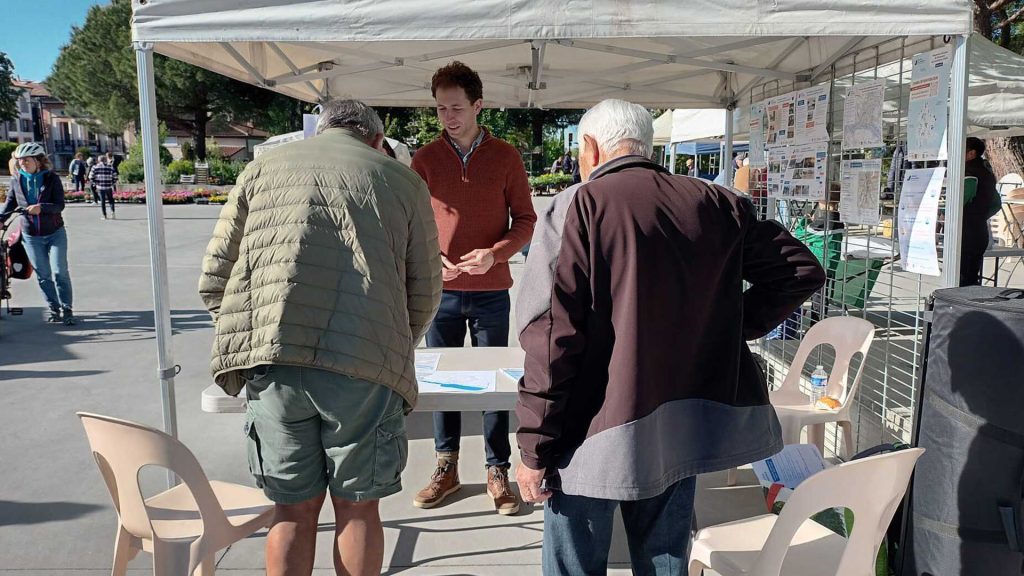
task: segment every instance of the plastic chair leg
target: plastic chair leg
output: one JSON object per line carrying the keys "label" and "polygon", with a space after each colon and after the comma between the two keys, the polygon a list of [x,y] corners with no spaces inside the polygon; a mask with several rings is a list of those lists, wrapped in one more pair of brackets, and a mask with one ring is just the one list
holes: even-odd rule
{"label": "plastic chair leg", "polygon": [[855,442],[854,438],[852,422],[850,421],[840,421],[837,425],[841,428],[843,435],[843,454],[841,454],[844,461],[848,460],[854,455],[855,451],[854,446]]}
{"label": "plastic chair leg", "polygon": [[726,485],[731,487],[737,485],[737,468],[730,468],[727,473]]}
{"label": "plastic chair leg", "polygon": [[115,541],[113,564],[111,576],[125,576],[128,563],[137,555],[139,548],[136,538],[126,531],[123,527],[119,526]]}
{"label": "plastic chair leg", "polygon": [[213,553],[205,556],[195,572],[195,576],[214,576],[215,568],[215,557]]}
{"label": "plastic chair leg", "polygon": [[704,567],[702,563],[696,560],[690,561],[688,572],[688,576],[702,576]]}

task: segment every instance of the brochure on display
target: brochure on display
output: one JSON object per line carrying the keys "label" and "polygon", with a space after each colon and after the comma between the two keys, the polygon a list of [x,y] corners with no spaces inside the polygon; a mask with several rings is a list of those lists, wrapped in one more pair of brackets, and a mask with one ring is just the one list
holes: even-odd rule
{"label": "brochure on display", "polygon": [[828,158],[828,142],[809,144],[770,149],[768,160],[768,188],[769,196],[783,199],[804,200],[824,200],[826,196],[826,173]]}
{"label": "brochure on display", "polygon": [[764,168],[767,164],[765,153],[766,144],[765,141],[765,102],[758,102],[751,105],[749,125],[749,154],[750,166],[756,168]]}
{"label": "brochure on display", "polygon": [[880,224],[880,193],[882,161],[878,159],[870,160],[848,160],[842,162],[841,189],[839,208],[841,217],[844,222],[855,224],[876,225]]}
{"label": "brochure on display", "polygon": [[884,143],[882,126],[885,85],[885,79],[879,79],[854,85],[847,90],[846,99],[844,103],[842,150],[848,150],[883,147]]}
{"label": "brochure on display", "polygon": [[906,271],[925,275],[940,276],[936,244],[936,230],[940,195],[945,174],[945,167],[908,170],[905,175],[901,193],[898,215],[898,230],[902,268]]}
{"label": "brochure on display", "polygon": [[946,46],[935,50],[915,55],[912,60],[912,71],[908,111],[908,138],[907,157],[908,161],[943,160],[947,159],[947,108],[952,57],[952,47]]}

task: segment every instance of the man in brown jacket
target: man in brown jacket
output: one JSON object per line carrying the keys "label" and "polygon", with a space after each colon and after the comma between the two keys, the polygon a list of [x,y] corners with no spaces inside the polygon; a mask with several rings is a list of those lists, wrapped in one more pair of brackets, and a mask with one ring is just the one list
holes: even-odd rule
{"label": "man in brown jacket", "polygon": [[684,575],[696,476],[768,457],[782,448],[780,426],[768,399],[768,388],[745,342],[765,335],[824,283],[824,273],[812,253],[775,222],[757,221],[752,204],[722,187],[686,176],[673,176],[651,160],[653,121],[646,108],[619,100],[606,100],[587,112],[580,123],[581,145],[579,157],[584,184],[561,204],[565,223],[560,237],[545,220],[538,225],[517,306],[517,318],[526,358],[517,411],[522,462],[516,476],[525,501],[546,501],[543,556],[544,575],[605,573],[615,507],[621,508],[635,573]]}

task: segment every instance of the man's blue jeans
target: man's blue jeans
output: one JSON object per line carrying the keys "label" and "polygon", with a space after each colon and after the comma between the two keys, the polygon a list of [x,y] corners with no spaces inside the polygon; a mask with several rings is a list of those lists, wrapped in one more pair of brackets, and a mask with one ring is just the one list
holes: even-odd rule
{"label": "man's blue jeans", "polygon": [[51,310],[72,309],[72,286],[68,268],[67,245],[67,236],[65,227],[60,229],[47,236],[35,236],[26,234],[22,236],[26,250],[38,281],[48,305]]}
{"label": "man's blue jeans", "polygon": [[688,548],[690,540],[696,477],[689,477],[671,486],[659,496],[639,501],[618,501],[568,495],[555,491],[547,502],[545,509],[542,560],[544,576],[584,576],[606,574],[615,508],[620,508],[627,538],[633,573],[638,576],[686,576]]}
{"label": "man's blue jeans", "polygon": [[[456,291],[444,290],[439,309],[426,335],[426,344],[430,347],[463,347],[468,328],[473,347],[503,347],[508,345],[510,305],[510,298],[508,290],[492,291]],[[483,433],[486,451],[486,464],[492,466],[505,466],[509,464],[511,453],[509,438],[509,413],[505,411],[484,411]],[[437,452],[453,452],[460,450],[461,430],[461,412],[437,412],[433,414],[434,424],[435,448]]]}

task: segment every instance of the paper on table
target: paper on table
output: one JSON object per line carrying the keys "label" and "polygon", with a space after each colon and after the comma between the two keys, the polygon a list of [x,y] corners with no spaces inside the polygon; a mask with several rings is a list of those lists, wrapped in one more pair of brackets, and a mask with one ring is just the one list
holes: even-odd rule
{"label": "paper on table", "polygon": [[761,485],[766,488],[775,483],[779,483],[790,489],[794,489],[804,480],[812,475],[825,469],[827,465],[816,446],[808,444],[786,445],[781,452],[769,458],[753,463],[752,467]]}
{"label": "paper on table", "polygon": [[521,379],[524,375],[524,369],[504,368],[500,370],[507,376],[512,379],[517,381]]}
{"label": "paper on table", "polygon": [[441,357],[441,353],[430,353],[416,352],[415,357],[415,372],[419,375],[426,374],[430,374],[436,371],[438,365]]}
{"label": "paper on table", "polygon": [[419,393],[482,393],[495,391],[496,383],[496,375],[494,371],[436,371],[430,374],[418,374]]}

